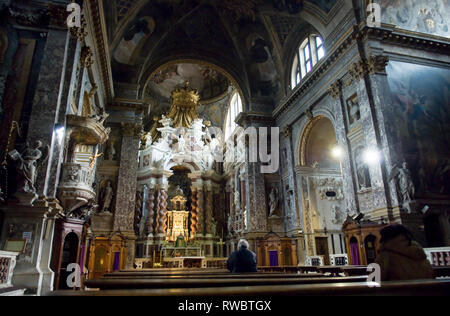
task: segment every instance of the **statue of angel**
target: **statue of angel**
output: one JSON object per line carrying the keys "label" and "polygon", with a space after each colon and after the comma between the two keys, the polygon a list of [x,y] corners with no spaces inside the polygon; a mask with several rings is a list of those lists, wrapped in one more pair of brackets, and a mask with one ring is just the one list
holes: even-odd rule
{"label": "statue of angel", "polygon": [[[22,153],[20,153],[16,150],[14,150],[9,153],[9,157],[16,162],[16,167],[18,186],[18,192],[36,194],[35,182],[36,180],[37,168],[41,165],[47,161],[49,154],[50,149],[48,145],[45,147],[47,148],[45,157],[40,149],[44,146],[41,141],[36,141],[31,148],[27,143],[26,147]],[[38,161],[40,161],[39,166]]]}

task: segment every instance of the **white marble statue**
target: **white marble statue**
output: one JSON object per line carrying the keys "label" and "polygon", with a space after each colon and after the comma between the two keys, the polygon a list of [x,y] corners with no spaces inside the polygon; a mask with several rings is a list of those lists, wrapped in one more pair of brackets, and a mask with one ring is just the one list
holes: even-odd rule
{"label": "white marble statue", "polygon": [[234,202],[236,210],[241,210],[241,201],[240,194],[239,190],[235,190],[234,198]]}
{"label": "white marble statue", "polygon": [[113,190],[111,185],[111,181],[108,181],[106,186],[103,190],[101,197],[102,207],[101,211],[102,213],[105,212],[110,213],[112,200],[113,198]]}
{"label": "white marble statue", "polygon": [[[35,184],[36,178],[37,163],[43,156],[43,152],[39,149],[43,146],[41,141],[36,141],[32,147],[27,146],[24,151],[20,153],[16,150],[14,150],[9,153],[9,157],[16,162],[16,169],[18,177],[18,192],[36,194]],[[49,157],[47,157],[43,160],[45,160]]]}
{"label": "white marble statue", "polygon": [[179,135],[178,142],[178,153],[183,154],[185,153],[185,150],[186,142],[184,138],[184,135]]}

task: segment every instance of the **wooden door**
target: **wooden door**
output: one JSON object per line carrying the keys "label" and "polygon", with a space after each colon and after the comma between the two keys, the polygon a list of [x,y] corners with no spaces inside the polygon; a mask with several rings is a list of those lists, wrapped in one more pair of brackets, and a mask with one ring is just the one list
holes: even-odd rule
{"label": "wooden door", "polygon": [[324,258],[324,265],[328,266],[329,265],[330,265],[329,253],[328,242],[328,238],[326,237],[316,237],[316,251],[317,255],[325,257]]}

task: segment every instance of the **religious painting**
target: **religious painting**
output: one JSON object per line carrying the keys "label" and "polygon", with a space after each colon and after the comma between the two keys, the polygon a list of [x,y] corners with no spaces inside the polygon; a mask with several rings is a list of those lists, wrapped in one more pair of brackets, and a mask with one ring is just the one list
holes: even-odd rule
{"label": "religious painting", "polygon": [[150,36],[155,29],[155,20],[151,17],[143,17],[130,24],[123,37],[114,54],[115,59],[119,62],[125,64],[133,64],[135,59],[138,54],[140,49],[144,43],[146,38]]}
{"label": "religious painting", "polygon": [[449,23],[450,19],[450,5],[449,0],[412,0],[408,1],[400,0],[376,0],[377,3],[381,5],[382,13],[381,11],[382,22],[395,25],[399,28],[405,29],[411,31],[446,37],[450,37]]}
{"label": "religious painting", "polygon": [[393,122],[388,128],[393,129],[389,132],[399,134],[399,142],[416,188],[416,196],[428,197],[444,195],[450,195],[450,188],[448,180],[450,176],[450,117],[450,69],[430,67],[399,62],[389,62],[387,70],[389,83],[392,94],[394,114]]}

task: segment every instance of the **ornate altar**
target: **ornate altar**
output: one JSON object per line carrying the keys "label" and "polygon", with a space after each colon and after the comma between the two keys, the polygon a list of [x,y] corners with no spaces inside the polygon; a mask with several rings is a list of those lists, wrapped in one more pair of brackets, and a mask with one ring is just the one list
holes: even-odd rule
{"label": "ornate altar", "polygon": [[189,213],[186,208],[187,199],[182,195],[183,193],[179,188],[175,197],[171,199],[172,211],[168,211],[167,219],[168,223],[166,235],[166,240],[174,242],[181,237],[186,240],[189,238]]}

